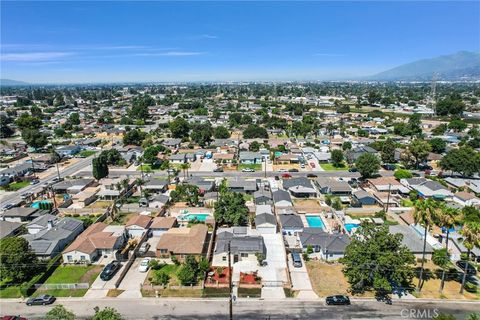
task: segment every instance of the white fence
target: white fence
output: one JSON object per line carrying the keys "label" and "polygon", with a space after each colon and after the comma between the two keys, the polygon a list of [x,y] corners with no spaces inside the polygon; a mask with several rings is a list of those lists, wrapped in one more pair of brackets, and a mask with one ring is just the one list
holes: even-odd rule
{"label": "white fence", "polygon": [[37,289],[43,290],[60,289],[76,290],[77,289],[89,289],[90,286],[89,283],[58,283],[56,284],[36,284],[33,286]]}

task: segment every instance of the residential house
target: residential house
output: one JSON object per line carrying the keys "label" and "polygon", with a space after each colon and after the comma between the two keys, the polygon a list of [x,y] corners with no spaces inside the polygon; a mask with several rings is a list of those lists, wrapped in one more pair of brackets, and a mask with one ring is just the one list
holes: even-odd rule
{"label": "residential house", "polygon": [[98,258],[104,256],[112,258],[116,258],[115,254],[124,244],[126,240],[125,230],[124,226],[110,226],[102,222],[98,222],[91,225],[72,242],[63,252],[63,259],[64,263],[92,263]]}
{"label": "residential house", "polygon": [[84,230],[82,221],[68,217],[60,219],[56,219],[56,217],[51,215],[46,215],[37,218],[27,225],[28,234],[21,236],[26,239],[37,257],[44,259],[52,258],[57,255]]}
{"label": "residential house", "polygon": [[258,164],[262,163],[262,154],[258,152],[241,151],[239,155],[239,162],[242,164]]}
{"label": "residential house", "polygon": [[41,215],[43,212],[40,210],[36,208],[28,207],[14,207],[3,212],[0,216],[0,220],[8,221],[13,222],[21,222],[30,221]]}
{"label": "residential house", "polygon": [[404,194],[408,194],[410,190],[409,188],[405,186],[394,178],[395,177],[378,177],[380,178],[369,179],[367,180],[370,185],[375,191],[382,192],[389,192],[393,194],[401,193]]}
{"label": "residential house", "polygon": [[361,155],[365,153],[369,153],[378,156],[379,152],[371,147],[367,146],[358,146],[346,152],[346,156],[347,160],[351,163],[355,162]]}
{"label": "residential house", "polygon": [[276,209],[290,207],[294,206],[293,205],[292,199],[289,192],[284,190],[277,190],[272,193],[272,195],[275,208]]}
{"label": "residential house", "polygon": [[201,194],[203,194],[207,192],[211,192],[214,188],[215,184],[215,182],[211,180],[207,180],[203,178],[199,177],[191,177],[187,178],[186,183],[197,186],[198,187]]}
{"label": "residential house", "polygon": [[321,228],[311,228],[309,227],[298,233],[300,244],[305,253],[310,245],[314,251],[313,255],[325,260],[337,260],[343,257],[345,253],[346,247],[350,244],[351,240],[347,235],[334,233],[334,234],[327,233]]}
{"label": "residential house", "polygon": [[454,194],[452,200],[457,203],[461,205],[462,207],[467,206],[480,206],[480,199],[475,196],[475,194],[467,192],[461,191],[463,192],[458,192]]}
{"label": "residential house", "polygon": [[22,228],[23,224],[19,222],[15,222],[0,220],[0,239],[7,238],[5,237],[15,236],[22,232]]}
{"label": "residential house", "polygon": [[9,183],[12,180],[25,175],[28,172],[32,170],[32,165],[28,163],[22,163],[10,168],[5,168],[1,170],[0,171],[0,175],[2,183],[1,185],[5,185]]}
{"label": "residential house", "polygon": [[196,224],[189,228],[173,228],[162,234],[156,248],[156,256],[159,258],[169,258],[176,257],[179,261],[183,261],[187,255],[192,255],[199,259],[205,255],[208,245],[207,241],[208,231],[208,227],[204,224]]}
{"label": "residential house", "polygon": [[68,156],[73,156],[81,151],[81,147],[78,145],[75,145],[71,146],[61,146],[55,149],[55,152],[59,154],[59,155],[63,157]]}
{"label": "residential house", "polygon": [[173,154],[169,156],[168,159],[170,163],[177,163],[179,164],[186,163],[186,155],[184,154]]}
{"label": "residential house", "polygon": [[256,207],[255,226],[258,231],[262,234],[275,234],[277,230],[276,229],[276,219],[272,211],[272,207],[269,205],[258,205]]}
{"label": "residential house", "polygon": [[296,214],[280,214],[279,216],[280,226],[283,234],[293,235],[303,231],[304,227],[303,221],[302,220],[300,216]]}
{"label": "residential house", "polygon": [[239,179],[235,179],[237,180],[228,180],[227,186],[230,192],[238,192],[242,193],[253,194],[253,193],[258,190],[256,181]]}
{"label": "residential house", "polygon": [[178,225],[176,217],[154,217],[151,224],[150,229],[152,233],[152,236],[157,237],[161,236],[163,234],[172,228],[176,227]]}
{"label": "residential house", "polygon": [[342,181],[331,178],[320,177],[315,179],[315,183],[319,189],[322,194],[330,194],[338,196],[347,196],[351,195],[352,190],[350,186],[346,181]]}
{"label": "residential house", "polygon": [[298,198],[302,198],[315,197],[317,196],[317,192],[313,186],[308,178],[304,177],[297,177],[299,178],[294,178],[283,180],[283,188],[291,193],[291,195]]}
{"label": "residential house", "polygon": [[272,197],[270,190],[265,190],[264,187],[253,193],[254,201],[256,205],[271,205],[273,204]]}
{"label": "residential house", "polygon": [[151,191],[155,193],[161,193],[165,192],[168,188],[168,182],[166,179],[154,178],[155,179],[151,179],[148,181],[143,185],[142,184],[142,189]]}
{"label": "residential house", "polygon": [[[423,239],[419,235],[412,227],[403,225],[393,225],[388,227],[391,234],[399,234],[403,235],[402,244],[408,248],[417,258],[422,258],[423,246]],[[431,245],[427,241],[425,250],[427,259],[432,255],[434,250]]]}
{"label": "residential house", "polygon": [[364,190],[358,190],[360,191],[356,191],[353,195],[352,202],[352,206],[356,206],[360,207],[365,206],[372,206],[377,204],[377,201],[375,197],[370,193]]}
{"label": "residential house", "polygon": [[151,208],[162,208],[168,203],[170,199],[169,196],[161,194],[157,195],[154,195],[149,197],[148,200],[148,207]]}
{"label": "residential house", "polygon": [[263,238],[262,236],[254,235],[250,235],[247,227],[234,227],[232,228],[220,228],[217,230],[216,243],[212,262],[212,266],[221,266],[225,267],[228,266],[228,252],[230,248],[230,259],[233,264],[241,261],[249,261],[258,263],[258,255],[266,256],[266,249]]}
{"label": "residential house", "polygon": [[447,197],[451,197],[453,195],[451,191],[446,187],[435,181],[429,180],[425,178],[411,178],[409,179],[401,179],[401,183],[410,188],[418,192],[419,196],[423,198],[427,198],[431,197],[436,198],[443,199]]}
{"label": "residential house", "polygon": [[181,143],[182,140],[178,138],[173,138],[175,139],[167,139],[162,142],[162,146],[163,145],[168,148],[172,149],[176,149],[180,147]]}
{"label": "residential house", "polygon": [[52,189],[57,193],[63,193],[74,194],[78,193],[82,191],[88,187],[92,186],[96,183],[94,179],[73,179],[71,180],[67,180],[59,182],[53,185],[52,184]]}
{"label": "residential house", "polygon": [[132,216],[127,222],[125,226],[128,236],[132,238],[141,237],[146,233],[148,232],[152,219],[150,216],[137,214],[137,215]]}

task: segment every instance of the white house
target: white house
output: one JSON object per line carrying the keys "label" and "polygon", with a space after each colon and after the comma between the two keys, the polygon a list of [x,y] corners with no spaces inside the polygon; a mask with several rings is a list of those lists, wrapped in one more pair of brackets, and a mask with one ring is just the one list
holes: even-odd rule
{"label": "white house", "polygon": [[140,215],[135,215],[131,217],[128,221],[125,226],[125,228],[129,237],[134,238],[143,236],[144,233],[148,232],[152,219],[150,216],[146,215],[142,215],[138,214]]}
{"label": "white house", "polygon": [[455,202],[461,205],[462,206],[479,206],[480,204],[480,199],[477,198],[473,193],[463,192],[459,192],[455,193],[452,199]]}
{"label": "white house", "polygon": [[150,229],[154,237],[158,237],[170,229],[176,226],[177,225],[177,221],[176,217],[155,217],[152,222],[150,226]]}

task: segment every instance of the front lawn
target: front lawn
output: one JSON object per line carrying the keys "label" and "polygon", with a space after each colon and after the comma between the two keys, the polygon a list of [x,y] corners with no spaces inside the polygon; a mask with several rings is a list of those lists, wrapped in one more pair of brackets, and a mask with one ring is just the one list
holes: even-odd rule
{"label": "front lawn", "polygon": [[[87,283],[92,284],[102,270],[102,266],[97,265],[83,266],[76,266],[59,266],[45,282],[45,284],[59,284],[82,283]],[[48,294],[60,297],[80,297],[84,296],[88,289],[51,289],[47,290],[38,290],[34,293],[34,297],[41,294]]]}
{"label": "front lawn", "polygon": [[342,164],[342,165],[337,167],[335,166],[331,163],[321,163],[320,165],[322,169],[323,169],[326,171],[344,171],[348,170],[348,166],[344,165],[346,164]]}
{"label": "front lawn", "polygon": [[238,164],[237,169],[238,170],[247,169],[254,169],[256,171],[261,171],[262,169],[262,165],[260,164]]}
{"label": "front lawn", "polygon": [[82,150],[78,155],[78,157],[85,158],[90,156],[96,153],[96,151],[90,150]]}
{"label": "front lawn", "polygon": [[17,191],[31,184],[30,183],[29,181],[21,181],[19,182],[15,182],[11,183],[8,185],[2,187],[2,189],[6,190],[7,191]]}
{"label": "front lawn", "polygon": [[157,170],[160,170],[160,165],[153,165],[153,166],[149,164],[143,164],[137,167],[137,171],[150,172]]}

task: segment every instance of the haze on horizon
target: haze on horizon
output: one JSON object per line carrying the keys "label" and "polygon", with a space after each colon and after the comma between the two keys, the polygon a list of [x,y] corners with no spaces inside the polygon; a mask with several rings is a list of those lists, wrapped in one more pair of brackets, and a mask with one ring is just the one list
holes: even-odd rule
{"label": "haze on horizon", "polygon": [[415,60],[453,53],[461,50],[480,51],[480,2],[466,2],[258,2],[51,2],[1,1],[1,78],[38,83],[77,83],[163,81],[237,81],[334,80],[356,78],[373,74]]}

